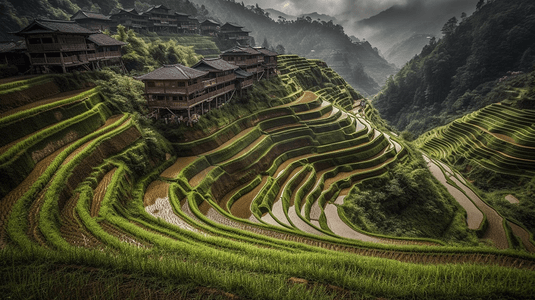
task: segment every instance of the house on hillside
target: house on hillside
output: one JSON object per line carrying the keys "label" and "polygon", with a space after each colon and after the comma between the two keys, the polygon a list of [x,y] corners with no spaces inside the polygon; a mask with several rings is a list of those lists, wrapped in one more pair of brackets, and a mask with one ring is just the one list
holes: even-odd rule
{"label": "house on hillside", "polygon": [[261,79],[264,73],[263,65],[264,61],[264,55],[259,51],[249,46],[237,46],[233,48],[222,52],[220,55],[222,59],[241,68],[241,69],[245,71],[253,74],[257,80]]}
{"label": "house on hillside", "polygon": [[262,65],[265,72],[265,76],[268,80],[271,76],[272,77],[277,75],[277,73],[278,53],[262,47],[257,47],[256,50],[263,54],[264,60]]}
{"label": "house on hillside", "polygon": [[31,65],[30,62],[25,41],[8,41],[6,42],[0,42],[0,64],[12,65],[16,66],[19,72],[24,72],[29,69]]}
{"label": "house on hillside", "polygon": [[241,45],[250,45],[251,43],[251,38],[249,35],[250,32],[243,29],[243,26],[227,22],[222,27],[221,25],[219,36],[223,39],[230,40],[234,40],[240,44]]}
{"label": "house on hillside", "polygon": [[207,19],[200,24],[201,34],[207,36],[218,36],[218,35],[220,31],[220,24],[217,22],[213,20]]}
{"label": "house on hillside", "polygon": [[119,9],[114,11],[110,14],[110,18],[113,22],[113,30],[116,31],[119,24],[125,27],[127,30],[132,29],[138,31],[147,29],[147,22],[146,17],[137,12],[135,8],[131,8],[129,9]]}
{"label": "house on hillside", "polygon": [[175,17],[177,21],[178,27],[178,33],[191,34],[198,34],[200,29],[199,22],[197,19],[187,14],[176,12],[175,13]]}
{"label": "house on hillside", "polygon": [[237,92],[238,92],[242,95],[247,92],[247,88],[253,85],[254,81],[253,74],[242,70],[237,66],[226,61],[220,58],[214,58],[212,59],[203,59],[193,66],[191,67],[196,69],[210,72],[208,76],[216,82],[213,83],[218,85],[218,89],[222,88],[221,84],[227,86],[233,83]]}
{"label": "house on hillside", "polygon": [[145,83],[145,94],[149,108],[157,110],[159,116],[165,111],[169,111],[175,115],[186,115],[190,121],[193,114],[201,114],[226,102],[231,98],[235,90],[233,70],[229,70],[230,67],[211,62],[200,62],[197,66],[198,69],[187,67],[180,64],[170,65],[166,65],[151,72],[135,78]]}
{"label": "house on hillside", "polygon": [[101,31],[110,30],[113,26],[113,22],[110,17],[102,14],[90,12],[82,11],[84,10],[80,10],[72,16],[71,16],[70,20],[77,23],[81,26],[94,31]]}
{"label": "house on hillside", "polygon": [[170,9],[163,5],[156,5],[141,14],[145,18],[146,22],[146,30],[153,32],[159,32],[178,33],[178,26],[177,17],[174,12]]}
{"label": "house on hillside", "polygon": [[15,34],[24,38],[27,46],[27,50],[32,68],[37,72],[42,72],[59,71],[66,72],[68,68],[72,68],[77,67],[88,70],[100,69],[101,65],[113,61],[122,65],[121,54],[120,48],[127,43],[118,41],[101,33],[98,33],[81,26],[73,21],[48,20],[38,19],[33,22]]}

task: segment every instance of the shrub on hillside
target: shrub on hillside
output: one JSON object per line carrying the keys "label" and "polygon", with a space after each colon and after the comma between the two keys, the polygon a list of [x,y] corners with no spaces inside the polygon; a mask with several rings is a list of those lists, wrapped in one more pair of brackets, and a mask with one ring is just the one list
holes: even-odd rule
{"label": "shrub on hillside", "polygon": [[0,64],[0,78],[5,78],[14,76],[18,74],[18,69],[16,66],[12,65]]}

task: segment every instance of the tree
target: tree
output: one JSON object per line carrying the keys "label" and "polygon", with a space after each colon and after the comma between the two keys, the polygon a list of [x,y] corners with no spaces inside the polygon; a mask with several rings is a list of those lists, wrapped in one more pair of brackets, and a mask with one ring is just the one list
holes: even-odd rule
{"label": "tree", "polygon": [[264,42],[263,40],[262,47],[268,49],[269,49],[270,46],[269,45],[268,41],[266,37],[264,37]]}
{"label": "tree", "polygon": [[458,22],[456,17],[453,17],[449,19],[443,27],[442,29],[442,33],[446,36],[448,36],[454,32],[457,26],[457,22]]}
{"label": "tree", "polygon": [[485,3],[485,1],[483,0],[479,0],[479,1],[476,6],[476,10],[478,10],[478,11],[482,8]]}
{"label": "tree", "polygon": [[279,44],[278,44],[275,49],[278,54],[280,55],[284,55],[285,53],[285,47],[283,45]]}

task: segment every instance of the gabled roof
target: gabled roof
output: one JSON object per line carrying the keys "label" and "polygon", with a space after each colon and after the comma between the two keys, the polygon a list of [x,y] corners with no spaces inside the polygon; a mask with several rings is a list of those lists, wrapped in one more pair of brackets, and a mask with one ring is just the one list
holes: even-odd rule
{"label": "gabled roof", "polygon": [[222,27],[223,29],[223,27],[227,28],[231,28],[236,29],[242,28],[244,27],[239,25],[235,23],[226,22],[228,23],[225,23]]}
{"label": "gabled roof", "polygon": [[119,46],[126,45],[127,43],[120,41],[117,40],[105,34],[99,33],[95,34],[90,35],[88,39],[99,46]]}
{"label": "gabled roof", "polygon": [[155,5],[157,6],[153,6],[144,12],[145,13],[151,12],[153,10],[158,9],[162,9],[167,11],[172,10],[163,5]]}
{"label": "gabled roof", "polygon": [[127,9],[113,9],[111,13],[110,14],[111,16],[115,15],[124,14],[130,14],[138,16],[141,15],[135,8],[129,8]]}
{"label": "gabled roof", "polygon": [[208,72],[198,70],[187,67],[180,64],[173,65],[165,65],[151,72],[141,76],[135,78],[142,81],[149,80],[186,80],[198,78],[204,76],[208,74]]}
{"label": "gabled roof", "polygon": [[263,47],[257,47],[253,48],[260,52],[266,56],[278,56],[278,53],[270,50]]}
{"label": "gabled roof", "polygon": [[203,59],[193,66],[191,67],[198,70],[208,71],[213,70],[224,71],[235,70],[239,68],[235,65],[231,64],[224,60],[220,58],[214,58],[210,59]]}
{"label": "gabled roof", "polygon": [[238,78],[243,79],[248,78],[254,76],[254,74],[252,73],[247,72],[240,68],[239,67],[236,71],[235,69],[235,73],[237,77]]}
{"label": "gabled roof", "polygon": [[80,10],[72,16],[71,17],[70,19],[72,20],[89,19],[94,19],[104,21],[111,21],[109,18],[109,16],[106,16],[102,14],[92,12],[88,12],[81,10]]}
{"label": "gabled roof", "polygon": [[200,24],[202,25],[213,25],[220,26],[220,23],[219,23],[215,21],[210,19],[207,19]]}
{"label": "gabled roof", "polygon": [[24,40],[20,41],[14,41],[0,42],[0,53],[17,52],[19,52],[27,50],[27,48],[26,44]]}
{"label": "gabled roof", "polygon": [[96,32],[78,25],[75,21],[52,20],[42,19],[37,19],[21,30],[15,33],[17,35],[23,35],[37,33],[63,33],[86,34],[91,34]]}
{"label": "gabled roof", "polygon": [[262,53],[253,48],[249,46],[246,47],[242,46],[237,46],[235,47],[222,52],[221,55],[258,55],[262,54]]}

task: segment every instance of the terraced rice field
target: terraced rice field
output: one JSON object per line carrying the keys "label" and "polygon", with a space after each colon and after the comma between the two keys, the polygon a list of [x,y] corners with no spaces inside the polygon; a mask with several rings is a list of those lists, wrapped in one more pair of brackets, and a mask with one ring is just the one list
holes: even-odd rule
{"label": "terraced rice field", "polygon": [[[135,168],[144,160],[149,161],[147,145],[134,118],[128,114],[113,114],[96,91],[57,106],[46,103],[44,108],[36,105],[34,113],[17,112],[0,120],[0,126],[7,128],[22,118],[39,125],[5,145],[6,149],[0,157],[4,173],[0,217],[0,247],[15,246],[24,248],[36,245],[51,250],[66,250],[80,247],[114,252],[135,249],[156,249],[193,257],[234,255],[256,249],[267,249],[296,254],[331,251],[423,264],[478,263],[535,270],[535,259],[528,255],[486,249],[458,251],[437,240],[388,237],[360,231],[347,221],[340,207],[351,186],[360,181],[382,175],[394,165],[405,161],[408,151],[396,137],[380,131],[364,115],[354,114],[355,95],[341,79],[333,74],[333,84],[325,88],[305,90],[297,83],[299,74],[331,71],[317,62],[289,55],[280,57],[281,79],[291,92],[288,97],[272,100],[272,107],[244,117],[202,139],[172,145],[179,157],[167,154],[141,172]],[[462,188],[462,179],[456,177],[444,166],[435,163],[434,174],[452,180],[465,199],[458,199],[466,210],[468,227],[478,231],[485,217],[489,224],[482,234],[498,249],[509,248],[501,220],[468,190]],[[85,107],[80,114],[51,123],[39,122],[44,115],[81,104]],[[522,227],[512,224],[513,232],[521,237],[526,249],[533,251],[532,241]],[[17,164],[21,170],[9,170]]]}
{"label": "terraced rice field", "polygon": [[422,149],[434,158],[443,159],[464,157],[478,163],[485,168],[499,173],[530,177],[535,175],[535,130],[533,126],[535,122],[535,112],[528,110],[521,110],[499,104],[493,104],[442,127],[425,134],[419,139]]}
{"label": "terraced rice field", "polygon": [[[521,240],[524,248],[533,253],[534,245],[532,236],[526,229],[505,219],[470,189],[460,174],[451,170],[444,162],[455,163],[461,161],[480,166],[491,171],[501,174],[528,178],[532,178],[535,173],[535,147],[534,138],[535,111],[527,109],[522,110],[500,104],[492,104],[478,111],[472,113],[447,125],[428,132],[422,135],[417,141],[421,149],[437,161],[433,162],[428,160],[430,164],[439,164],[445,175],[437,175],[433,172],[436,177],[445,182],[447,177],[450,182],[445,184],[448,189],[465,209],[468,215],[467,220],[469,228],[476,228],[482,219],[481,214],[485,217],[485,226],[488,226],[482,234],[481,238],[490,241],[496,247],[503,249],[510,247],[507,237],[506,227],[510,228],[512,234]],[[518,204],[518,200],[512,195],[507,195],[504,199],[513,204]]]}

